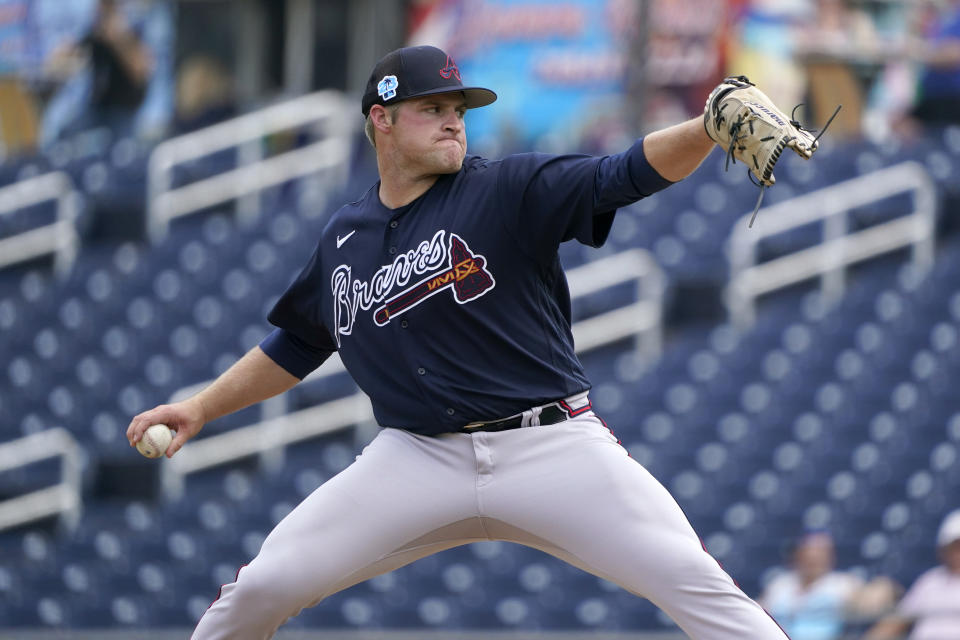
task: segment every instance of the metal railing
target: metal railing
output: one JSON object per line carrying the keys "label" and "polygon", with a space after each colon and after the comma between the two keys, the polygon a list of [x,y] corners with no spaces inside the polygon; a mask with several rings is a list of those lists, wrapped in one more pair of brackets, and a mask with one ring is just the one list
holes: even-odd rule
{"label": "metal railing", "polygon": [[68,431],[60,426],[0,444],[0,473],[55,457],[61,457],[61,478],[57,484],[14,497],[0,502],[0,530],[2,530],[35,520],[57,515],[66,529],[72,529],[79,521],[82,506],[81,491],[81,471],[83,456],[82,448]]}
{"label": "metal railing", "polygon": [[[906,162],[840,183],[765,208],[759,218],[762,223],[752,228],[747,227],[748,213],[736,224],[729,240],[730,279],[723,295],[732,323],[743,328],[754,322],[756,300],[761,296],[779,289],[817,277],[821,278],[821,290],[827,303],[836,302],[844,293],[847,267],[879,255],[908,247],[912,247],[912,260],[922,269],[927,269],[933,261],[937,198],[934,184],[923,166],[915,162]],[[758,246],[766,238],[817,222],[822,223],[822,243],[758,264]],[[912,208],[902,216],[855,231],[850,231],[847,214],[855,208],[881,201],[901,193],[912,193]]]}
{"label": "metal railing", "polygon": [[[328,169],[346,173],[353,130],[345,97],[340,92],[324,91],[287,101],[159,144],[149,157],[148,229],[152,239],[162,238],[171,220],[211,205],[256,194],[263,189]],[[0,445],[0,472],[62,454],[62,481],[57,485],[0,502],[0,529],[60,513],[66,526],[72,527],[79,519],[81,504],[79,464],[82,449],[63,428],[56,428]],[[70,270],[79,245],[74,223],[78,210],[79,196],[67,173],[57,172],[24,180],[0,190],[0,214],[56,198],[57,202],[57,222],[0,241],[0,267],[56,251],[56,267],[61,273]],[[227,149],[237,147],[241,166],[173,190],[172,173],[175,166]],[[274,132],[310,126],[317,141],[263,160],[261,138]],[[267,413],[279,405],[264,402]],[[240,211],[249,213],[251,201],[247,201]]]}
{"label": "metal railing", "polygon": [[40,226],[0,240],[0,268],[54,253],[54,269],[61,276],[69,272],[77,253],[79,240],[76,228],[76,219],[79,212],[80,196],[71,179],[66,173],[57,171],[22,180],[0,189],[0,216],[10,214],[20,209],[52,200],[56,200],[56,218],[53,223]]}
{"label": "metal railing", "polygon": [[[278,468],[283,462],[283,449],[290,444],[372,421],[373,413],[368,397],[360,391],[349,396],[290,413],[282,413],[285,406],[262,404],[263,415],[260,422],[206,438],[193,441],[173,458],[162,460],[161,485],[166,498],[174,498],[182,494],[187,474],[253,455],[260,455],[260,463],[266,468]],[[645,250],[633,249],[570,270],[567,274],[572,299],[576,299],[624,283],[636,281],[637,302],[574,323],[572,331],[578,352],[583,352],[636,335],[636,352],[650,362],[660,355],[664,280],[663,274],[656,262]],[[339,373],[345,370],[336,354],[303,381],[305,382]],[[208,381],[174,392],[171,401],[184,399],[208,385]]]}
{"label": "metal railing", "polygon": [[571,326],[577,352],[585,352],[630,336],[636,336],[635,350],[648,361],[653,361],[660,356],[662,345],[662,326],[663,298],[665,285],[664,274],[655,259],[645,250],[633,249],[587,263],[566,273],[572,299],[589,295],[620,284],[635,281],[635,303],[576,322]]}
{"label": "metal railing", "polygon": [[[148,162],[147,229],[151,241],[158,241],[164,237],[171,220],[225,202],[236,200],[241,221],[252,220],[260,210],[257,194],[264,189],[328,169],[347,169],[355,118],[343,94],[336,91],[322,91],[294,99],[162,142],[152,152]],[[174,167],[229,149],[236,149],[239,167],[179,187],[173,188]],[[277,132],[307,127],[320,140],[264,159],[263,138]]]}

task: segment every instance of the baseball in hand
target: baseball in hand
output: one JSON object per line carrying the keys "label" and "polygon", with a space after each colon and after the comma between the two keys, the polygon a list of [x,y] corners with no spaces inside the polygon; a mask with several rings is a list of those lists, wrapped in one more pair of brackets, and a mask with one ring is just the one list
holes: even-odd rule
{"label": "baseball in hand", "polygon": [[148,458],[156,458],[163,455],[172,441],[173,437],[173,432],[165,425],[161,424],[157,424],[149,427],[144,433],[136,445],[137,450],[144,456]]}

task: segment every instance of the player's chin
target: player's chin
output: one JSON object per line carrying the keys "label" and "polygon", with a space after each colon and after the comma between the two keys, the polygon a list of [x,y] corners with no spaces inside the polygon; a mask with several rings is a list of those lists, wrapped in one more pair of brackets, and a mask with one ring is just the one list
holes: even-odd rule
{"label": "player's chin", "polygon": [[437,159],[438,169],[437,173],[456,173],[461,169],[465,155],[465,152],[461,146],[456,149],[450,149],[439,155]]}

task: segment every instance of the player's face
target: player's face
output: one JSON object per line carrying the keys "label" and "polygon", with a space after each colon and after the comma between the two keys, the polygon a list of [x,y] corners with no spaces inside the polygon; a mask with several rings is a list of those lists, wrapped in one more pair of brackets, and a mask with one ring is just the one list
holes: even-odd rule
{"label": "player's face", "polygon": [[797,549],[794,556],[795,568],[806,580],[812,581],[832,570],[835,560],[833,543],[831,538],[821,534],[812,534],[807,536]]}
{"label": "player's face", "polygon": [[943,563],[952,573],[960,574],[960,540],[956,540],[951,543],[940,548],[940,551]]}
{"label": "player's face", "polygon": [[419,168],[425,174],[444,174],[459,171],[466,152],[466,138],[464,122],[466,107],[462,94],[450,93],[411,99],[401,102],[394,125],[395,144],[405,163]]}

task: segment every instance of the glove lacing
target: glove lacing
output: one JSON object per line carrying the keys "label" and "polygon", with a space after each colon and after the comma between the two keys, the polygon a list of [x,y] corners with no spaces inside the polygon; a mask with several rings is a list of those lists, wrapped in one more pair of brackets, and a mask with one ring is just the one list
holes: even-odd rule
{"label": "glove lacing", "polygon": [[[732,143],[727,147],[724,171],[728,170],[730,164],[736,164],[735,150],[746,151],[745,145],[736,146],[739,141],[747,137],[747,133],[741,133],[744,123],[748,125],[751,135],[753,131],[753,122],[744,114],[731,124],[728,131]],[[773,169],[786,146],[798,137],[785,135],[777,144],[763,173],[763,181],[768,180],[772,174]],[[751,182],[759,188],[759,195],[748,226],[752,228],[762,202],[767,185],[755,179],[753,172],[748,169],[747,175]],[[843,105],[839,105],[811,143],[811,149],[815,150],[819,139],[825,132],[841,109]],[[813,133],[818,130],[805,128],[795,117],[796,110],[804,103],[800,103],[794,107],[791,113],[790,124],[798,130]],[[725,104],[718,108],[715,117],[715,125],[718,130],[726,120],[722,112],[729,105]],[[755,153],[753,159],[755,170],[761,169]],[[736,76],[737,79],[753,86],[744,76]],[[763,142],[773,140],[773,135],[759,140]]]}

